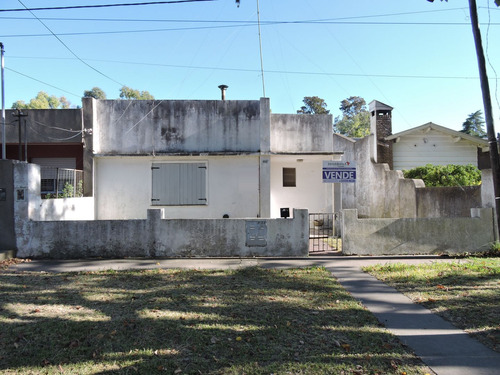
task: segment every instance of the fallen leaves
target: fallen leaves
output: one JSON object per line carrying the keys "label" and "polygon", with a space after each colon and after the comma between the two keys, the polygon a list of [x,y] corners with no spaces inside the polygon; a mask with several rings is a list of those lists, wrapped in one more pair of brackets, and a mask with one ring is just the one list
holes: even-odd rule
{"label": "fallen leaves", "polygon": [[444,286],[440,284],[436,285],[436,288],[441,290],[445,290],[448,291],[449,289],[449,288]]}
{"label": "fallen leaves", "polygon": [[31,259],[25,259],[13,258],[9,258],[11,259],[7,259],[0,261],[0,270],[4,270],[11,266],[27,262],[31,262]]}
{"label": "fallen leaves", "polygon": [[350,352],[351,349],[351,345],[349,344],[343,343],[345,344],[341,344],[341,346],[346,352]]}

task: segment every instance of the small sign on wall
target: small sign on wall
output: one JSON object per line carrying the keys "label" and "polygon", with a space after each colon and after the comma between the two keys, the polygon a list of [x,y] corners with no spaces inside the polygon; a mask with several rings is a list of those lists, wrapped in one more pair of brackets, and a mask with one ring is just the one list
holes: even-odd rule
{"label": "small sign on wall", "polygon": [[26,199],[26,189],[24,188],[19,188],[17,189],[16,190],[16,201],[25,201]]}

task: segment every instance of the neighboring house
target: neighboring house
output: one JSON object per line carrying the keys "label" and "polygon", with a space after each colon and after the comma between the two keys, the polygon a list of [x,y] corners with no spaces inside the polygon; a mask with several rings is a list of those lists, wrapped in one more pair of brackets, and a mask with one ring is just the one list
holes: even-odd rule
{"label": "neighboring house", "polygon": [[203,101],[161,100],[149,101],[99,100],[83,98],[83,116],[86,128],[93,128],[85,136],[85,172],[93,177],[96,219],[141,219],[146,217],[147,208],[164,207],[166,218],[212,218],[279,217],[283,208],[304,208],[312,212],[333,212],[333,186],[322,182],[322,161],[341,158],[333,150],[331,131],[332,115],[289,115],[271,114],[269,99],[253,100],[209,100]]}
{"label": "neighboring house", "polygon": [[[357,208],[359,217],[372,218],[470,216],[470,208],[492,206],[492,196],[491,170],[483,158],[487,155],[487,141],[482,139],[436,125],[431,123],[393,135],[392,130],[392,107],[375,100],[369,103],[370,119],[370,135],[361,139],[353,139],[337,134],[333,135],[334,149],[343,152],[344,159],[357,162],[357,176],[356,183],[342,185],[341,203],[336,206],[345,209]],[[404,179],[402,170],[429,164],[477,164],[482,170],[482,185],[468,189],[459,188],[452,192],[452,188],[443,193],[443,197],[439,196],[444,189],[426,188],[421,180]]]}
{"label": "neighboring house", "polygon": [[[83,170],[83,140],[82,136],[83,122],[81,109],[23,109],[19,118],[17,110],[6,110],[6,159],[20,160],[41,165],[42,193],[55,193],[58,185],[57,181],[58,169],[65,170],[65,174],[73,176],[73,173],[66,170]],[[59,187],[60,192],[64,186],[62,182]],[[66,181],[72,178],[62,178]]]}
{"label": "neighboring house", "polygon": [[465,165],[470,164],[478,166],[478,156],[488,151],[488,142],[484,139],[457,131],[429,122],[429,123],[388,136],[385,140],[393,142],[392,146],[393,152],[393,169],[398,170],[407,170],[428,164],[439,165],[445,165],[452,164]]}

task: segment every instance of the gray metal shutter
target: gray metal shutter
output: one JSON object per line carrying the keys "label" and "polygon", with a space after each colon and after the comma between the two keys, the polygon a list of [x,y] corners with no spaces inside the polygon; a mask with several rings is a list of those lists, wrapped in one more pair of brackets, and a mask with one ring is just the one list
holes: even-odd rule
{"label": "gray metal shutter", "polygon": [[152,205],[203,205],[207,204],[206,191],[206,174],[207,168],[206,163],[153,163],[152,168]]}

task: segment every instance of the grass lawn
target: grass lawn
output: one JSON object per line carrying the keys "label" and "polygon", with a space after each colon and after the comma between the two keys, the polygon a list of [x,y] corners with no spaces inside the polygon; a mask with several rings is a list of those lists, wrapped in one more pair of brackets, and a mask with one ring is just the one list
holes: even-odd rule
{"label": "grass lawn", "polygon": [[442,316],[458,327],[465,330],[477,339],[494,350],[500,353],[500,258],[465,258],[448,263],[442,262],[418,265],[395,264],[380,265],[369,267],[363,269],[408,296],[415,302],[419,303]]}
{"label": "grass lawn", "polygon": [[0,373],[5,374],[261,374],[424,374],[430,372],[397,338],[381,328],[375,318],[357,302],[322,268],[276,270],[247,268],[232,271],[162,270],[136,271],[112,271],[56,274],[44,273],[16,273],[8,269],[0,272]]}

